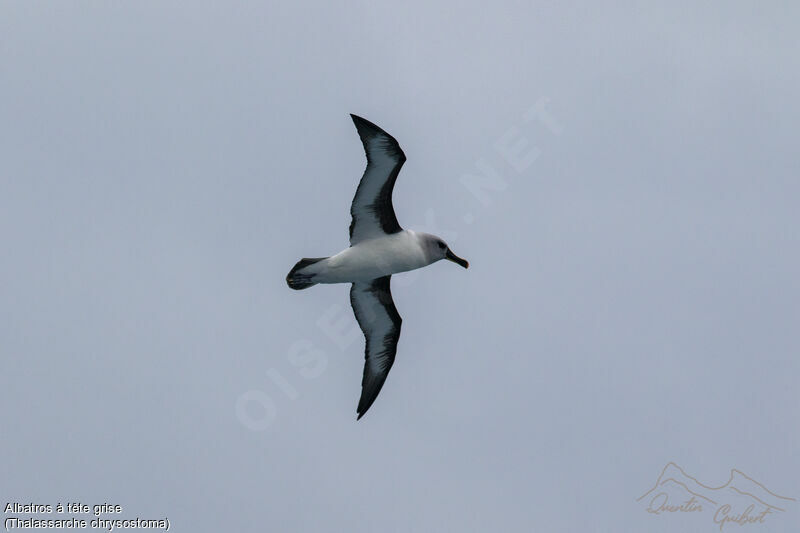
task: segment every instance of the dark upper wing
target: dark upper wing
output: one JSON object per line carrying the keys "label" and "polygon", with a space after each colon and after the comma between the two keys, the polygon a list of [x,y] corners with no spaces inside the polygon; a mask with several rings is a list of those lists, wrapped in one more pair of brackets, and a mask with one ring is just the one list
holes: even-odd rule
{"label": "dark upper wing", "polygon": [[362,391],[357,410],[359,420],[365,413],[375,400],[383,385],[395,358],[402,320],[393,302],[390,287],[390,275],[367,282],[352,283],[350,295],[351,303],[357,320],[366,338],[365,364],[362,382]]}
{"label": "dark upper wing", "polygon": [[363,144],[367,158],[367,166],[355,194],[351,207],[350,241],[352,245],[367,239],[401,231],[402,229],[397,221],[391,200],[394,184],[406,157],[395,139],[373,123],[355,115],[351,115]]}

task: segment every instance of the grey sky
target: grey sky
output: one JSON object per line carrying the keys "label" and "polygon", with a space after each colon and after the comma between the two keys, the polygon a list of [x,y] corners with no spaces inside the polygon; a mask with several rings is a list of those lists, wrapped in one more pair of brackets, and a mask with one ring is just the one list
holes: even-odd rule
{"label": "grey sky", "polygon": [[[800,306],[797,126],[800,121],[800,9],[794,3],[638,4],[487,2],[386,4],[149,2],[4,2],[0,8],[0,304],[2,501],[119,503],[126,517],[169,517],[174,531],[719,531],[708,516],[652,516],[636,501],[670,460],[709,485],[722,485],[736,467],[779,494],[800,498],[800,406],[797,399]],[[349,112],[364,116],[397,137],[408,158],[395,188],[394,205],[401,226],[440,233],[471,266],[468,271],[446,262],[393,279],[394,300],[404,320],[396,363],[379,398],[362,421],[355,422],[364,354],[343,284],[291,292],[283,278],[298,258],[333,254],[348,244],[349,205],[365,162]],[[462,182],[489,165],[506,187],[484,181],[484,204]],[[800,515],[796,504],[751,531],[790,531]],[[519,169],[497,149],[521,140],[536,158]],[[556,123],[524,118],[538,102]],[[253,398],[271,402],[275,412],[260,411]],[[261,420],[263,431],[249,430],[246,421]],[[246,417],[236,406],[247,395]],[[302,364],[312,345],[316,360]]]}

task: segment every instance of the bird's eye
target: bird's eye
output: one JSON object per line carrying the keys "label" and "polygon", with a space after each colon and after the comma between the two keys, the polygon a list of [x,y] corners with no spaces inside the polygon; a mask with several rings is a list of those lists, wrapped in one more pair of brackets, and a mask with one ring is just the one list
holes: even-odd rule
{"label": "bird's eye", "polygon": [[439,241],[441,242],[438,242],[438,245],[440,249],[445,249],[446,247],[446,246],[443,242]]}

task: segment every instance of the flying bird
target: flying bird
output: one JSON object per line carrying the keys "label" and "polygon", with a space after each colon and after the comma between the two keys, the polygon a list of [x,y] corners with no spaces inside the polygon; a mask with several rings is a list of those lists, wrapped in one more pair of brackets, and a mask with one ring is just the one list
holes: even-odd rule
{"label": "flying bird", "polygon": [[392,193],[395,182],[406,157],[395,138],[368,120],[350,114],[366,151],[367,165],[351,204],[350,247],[330,257],[304,258],[297,262],[285,278],[291,289],[300,290],[322,283],[351,283],[350,300],[356,319],[366,339],[365,358],[361,395],[357,409],[357,420],[364,415],[376,399],[394,362],[402,321],[393,301],[390,286],[392,274],[418,269],[443,259],[451,261],[466,269],[469,265],[467,261],[455,255],[441,238],[430,234],[403,229],[397,221],[392,203]]}

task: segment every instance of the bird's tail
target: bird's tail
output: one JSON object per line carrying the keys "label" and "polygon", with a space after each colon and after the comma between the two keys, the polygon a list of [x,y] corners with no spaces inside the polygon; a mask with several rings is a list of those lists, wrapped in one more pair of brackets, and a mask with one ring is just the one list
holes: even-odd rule
{"label": "bird's tail", "polygon": [[286,280],[289,287],[295,290],[300,290],[305,289],[317,284],[318,283],[313,281],[315,273],[303,272],[305,268],[327,258],[323,257],[324,258],[303,258],[297,262],[287,275]]}

